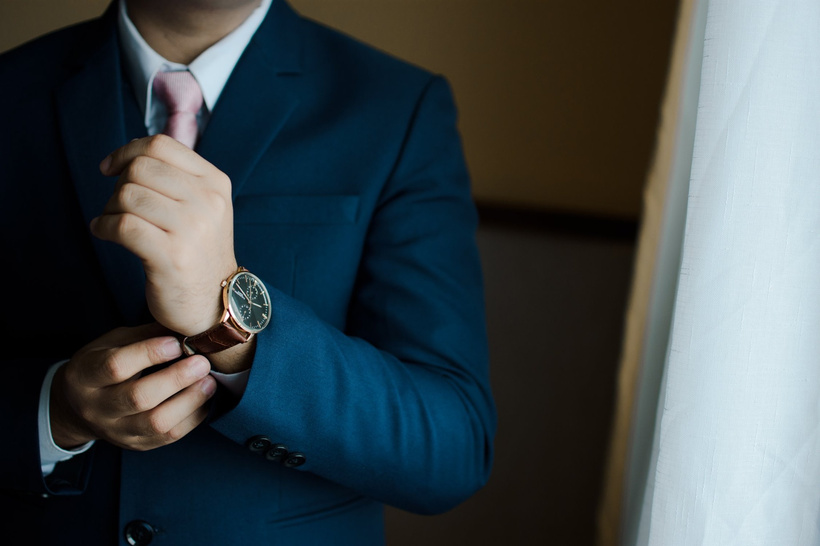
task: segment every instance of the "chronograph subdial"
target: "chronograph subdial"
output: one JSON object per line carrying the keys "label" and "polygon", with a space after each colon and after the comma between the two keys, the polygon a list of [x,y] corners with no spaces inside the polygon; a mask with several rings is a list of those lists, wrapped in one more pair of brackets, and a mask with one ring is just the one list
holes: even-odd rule
{"label": "chronograph subdial", "polygon": [[252,314],[252,306],[246,303],[242,303],[237,306],[240,315],[245,322],[250,321]]}

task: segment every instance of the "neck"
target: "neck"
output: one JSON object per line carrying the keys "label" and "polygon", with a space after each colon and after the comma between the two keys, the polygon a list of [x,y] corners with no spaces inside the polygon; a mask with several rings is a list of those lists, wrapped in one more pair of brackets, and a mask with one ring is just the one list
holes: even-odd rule
{"label": "neck", "polygon": [[146,42],[158,53],[170,61],[188,65],[204,51],[234,30],[245,20],[260,3],[260,0],[127,0],[128,15]]}

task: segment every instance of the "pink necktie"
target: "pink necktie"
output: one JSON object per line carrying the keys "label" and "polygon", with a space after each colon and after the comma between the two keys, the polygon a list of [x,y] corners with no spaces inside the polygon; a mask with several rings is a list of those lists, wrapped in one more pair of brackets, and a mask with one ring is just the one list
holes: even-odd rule
{"label": "pink necktie", "polygon": [[187,71],[175,71],[171,72],[158,72],[155,76],[153,83],[153,89],[156,97],[166,105],[168,112],[168,119],[163,133],[169,135],[190,148],[194,148],[198,135],[197,114],[203,105],[203,99],[200,87],[191,73]]}

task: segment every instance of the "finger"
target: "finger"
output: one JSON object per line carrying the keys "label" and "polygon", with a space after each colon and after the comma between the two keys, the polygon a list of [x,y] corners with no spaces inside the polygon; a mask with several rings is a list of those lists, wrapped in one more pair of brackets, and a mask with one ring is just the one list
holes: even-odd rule
{"label": "finger", "polygon": [[207,407],[203,407],[216,391],[216,380],[210,375],[201,379],[152,410],[124,418],[120,421],[124,431],[129,429],[132,439],[129,443],[139,449],[149,449],[174,442],[192,430],[204,418],[203,411],[207,416]]}
{"label": "finger", "polygon": [[120,415],[130,415],[150,411],[175,395],[208,375],[210,371],[210,363],[204,356],[193,356],[175,363],[164,369],[119,386],[118,391],[114,396],[118,403],[118,411]]}
{"label": "finger", "polygon": [[207,418],[209,412],[209,408],[207,401],[211,398],[209,396],[202,405],[197,408],[194,412],[171,429],[166,435],[166,439],[168,439],[170,443],[179,439],[185,436],[198,426]]}
{"label": "finger", "polygon": [[182,200],[189,194],[192,175],[158,159],[144,155],[136,157],[123,169],[115,186],[115,193],[125,184],[134,183],[151,189],[174,200]]}
{"label": "finger", "polygon": [[79,366],[78,372],[81,382],[88,387],[97,388],[119,384],[130,380],[149,367],[170,361],[181,356],[182,352],[180,344],[177,338],[170,336],[165,336],[136,342],[120,347],[102,349],[85,354],[85,365]]}
{"label": "finger", "polygon": [[93,235],[103,240],[114,242],[121,245],[145,262],[155,265],[167,261],[167,255],[161,250],[166,247],[167,233],[163,229],[132,213],[105,214],[93,219],[90,224],[90,228]]}
{"label": "finger", "polygon": [[133,327],[120,327],[108,332],[87,346],[91,348],[111,348],[120,347],[149,339],[172,335],[171,331],[157,322],[153,322]]}
{"label": "finger", "polygon": [[116,189],[113,195],[104,208],[103,215],[109,215],[127,213],[133,214],[164,231],[169,231],[178,225],[179,211],[181,206],[179,202],[138,183],[126,183]]}
{"label": "finger", "polygon": [[134,140],[109,154],[100,164],[100,171],[107,176],[118,176],[136,158],[140,156],[147,156],[161,161],[183,171],[199,176],[205,176],[216,168],[185,145],[166,135],[159,134]]}
{"label": "finger", "polygon": [[112,442],[120,447],[133,450],[144,451],[164,446],[174,442],[184,437],[203,422],[208,416],[209,410],[207,405],[204,404],[198,408],[189,416],[166,433],[161,435],[147,436],[131,436],[127,437],[127,442],[117,441]]}

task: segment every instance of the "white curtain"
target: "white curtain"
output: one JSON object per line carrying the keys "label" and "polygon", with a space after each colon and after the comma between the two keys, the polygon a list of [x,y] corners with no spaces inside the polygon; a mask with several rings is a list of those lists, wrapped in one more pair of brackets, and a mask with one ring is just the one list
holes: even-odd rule
{"label": "white curtain", "polygon": [[646,208],[626,335],[610,469],[601,516],[601,544],[650,545],[820,545],[820,215],[820,3],[816,0],[684,0],[655,162],[647,189]]}

